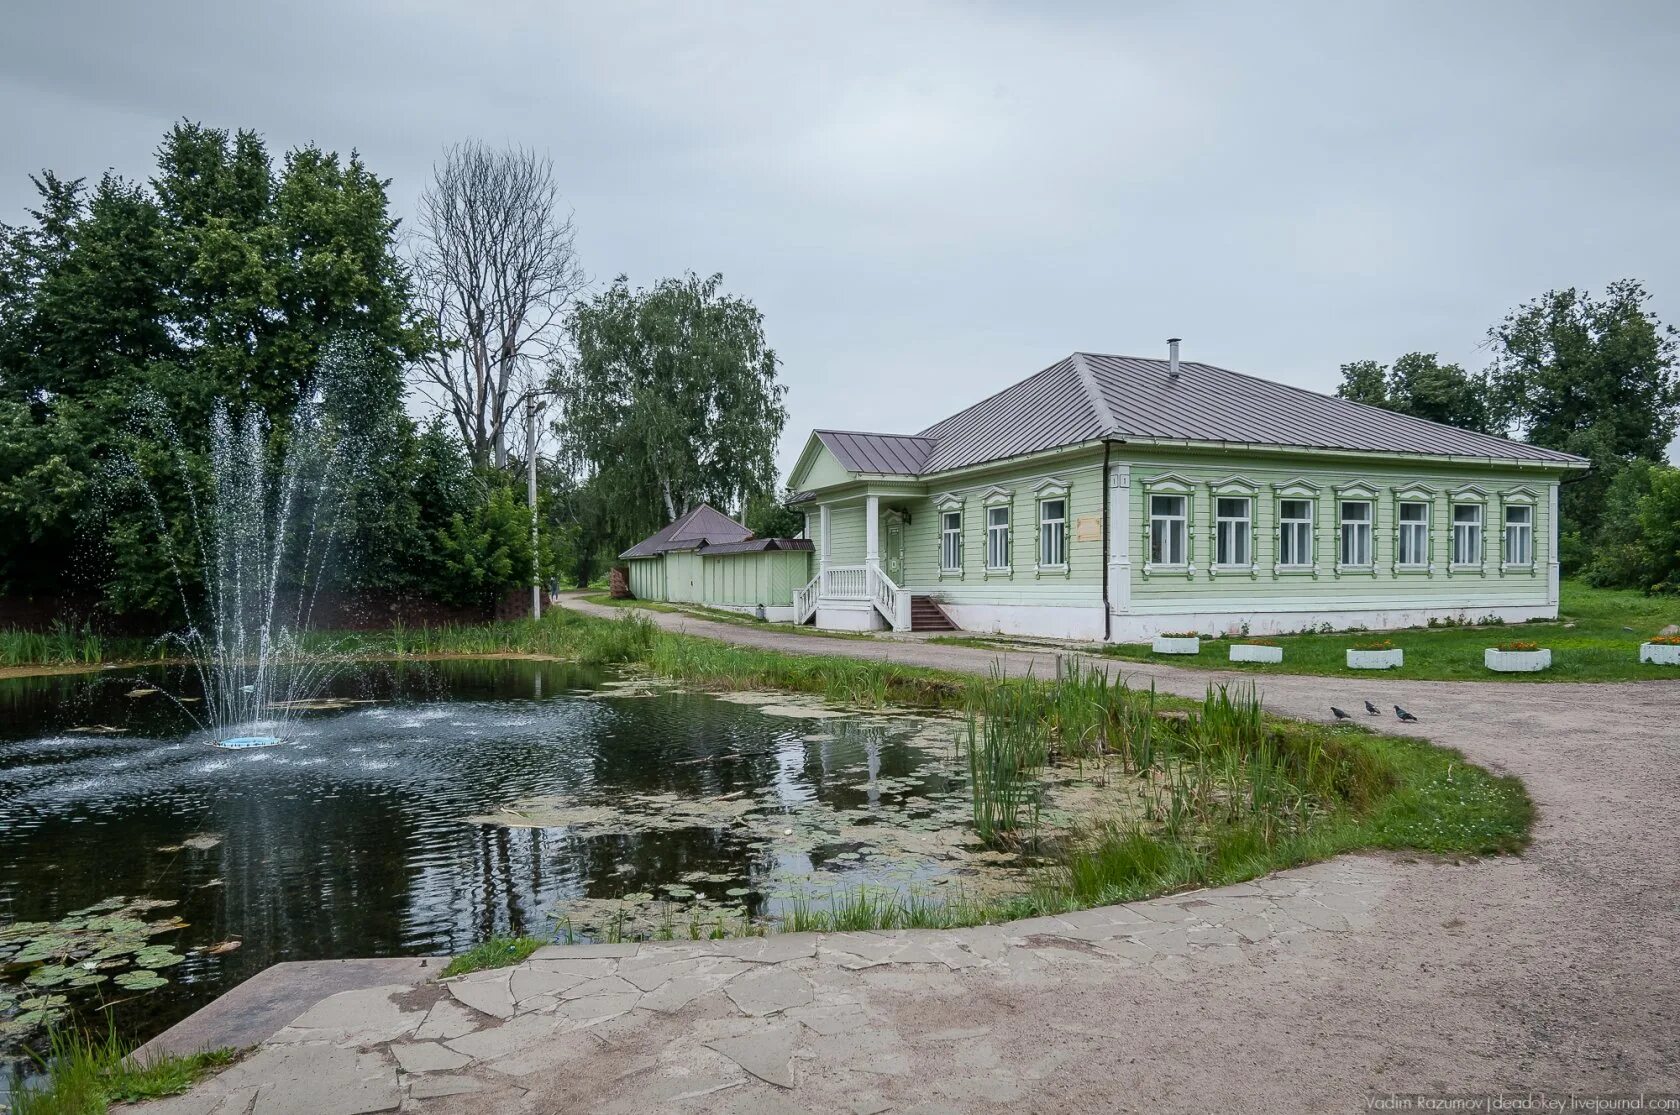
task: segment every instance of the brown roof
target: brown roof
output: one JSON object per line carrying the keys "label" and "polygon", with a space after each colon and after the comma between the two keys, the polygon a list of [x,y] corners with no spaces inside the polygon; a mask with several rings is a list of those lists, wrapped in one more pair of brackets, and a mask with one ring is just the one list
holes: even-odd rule
{"label": "brown roof", "polygon": [[1586,464],[1583,458],[1504,438],[1469,431],[1250,376],[1205,363],[1182,361],[1177,381],[1170,376],[1168,360],[1084,353],[1075,353],[913,436],[817,430],[817,435],[849,471],[901,475],[934,473],[1102,439],[1125,442],[1129,438],[1223,444],[1252,444],[1371,453],[1406,453],[1574,467]]}
{"label": "brown roof", "polygon": [[747,541],[753,536],[749,529],[705,504],[701,504],[685,513],[668,525],[620,554],[621,559],[652,557],[665,552],[677,550],[693,550],[712,543],[735,543]]}
{"label": "brown roof", "polygon": [[814,543],[808,539],[780,538],[756,538],[745,541],[730,543],[709,543],[699,548],[699,552],[708,555],[771,551],[814,551]]}

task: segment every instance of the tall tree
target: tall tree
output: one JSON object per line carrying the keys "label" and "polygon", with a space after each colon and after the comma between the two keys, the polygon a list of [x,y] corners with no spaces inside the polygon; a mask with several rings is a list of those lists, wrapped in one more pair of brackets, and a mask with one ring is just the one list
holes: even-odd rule
{"label": "tall tree", "polygon": [[765,342],[761,313],[748,301],[720,292],[722,277],[689,275],[633,291],[624,276],[575,312],[571,331],[576,355],[557,370],[554,386],[564,406],[564,440],[606,496],[615,537],[626,539],[648,532],[702,501],[733,509],[774,488],[774,450],[787,417],[774,353]]}
{"label": "tall tree", "polygon": [[586,281],[576,261],[572,217],[560,213],[551,160],[522,149],[493,150],[473,140],[450,147],[421,200],[413,272],[434,335],[419,363],[419,382],[435,403],[450,414],[475,461],[506,467],[508,434],[527,395],[545,375],[565,336],[564,315]]}
{"label": "tall tree", "polygon": [[[176,455],[131,429],[136,398],[161,399],[192,462],[202,457],[213,401],[264,411],[279,438],[299,397],[314,390],[323,352],[335,338],[354,334],[368,355],[355,365],[361,414],[377,401],[387,413],[399,413],[403,369],[425,338],[407,322],[409,292],[383,182],[359,162],[308,146],[289,152],[277,169],[256,133],[226,131],[183,122],[171,129],[158,148],[156,174],[144,185],[108,174],[92,187],[48,173],[35,179],[40,201],[25,224],[0,231],[0,533],[33,544],[0,549],[0,592],[61,593],[73,571],[95,577],[91,586],[112,610],[160,610],[176,595],[151,511],[125,512],[104,499],[113,462],[158,470],[156,486],[171,532],[184,520]],[[89,550],[102,541],[106,553],[96,575]],[[182,540],[175,553],[191,556],[194,547]]]}
{"label": "tall tree", "polygon": [[1676,368],[1676,329],[1661,322],[1648,308],[1649,296],[1637,280],[1612,282],[1600,297],[1573,288],[1553,291],[1520,306],[1488,332],[1494,357],[1491,374],[1496,406],[1531,443],[1585,456],[1595,464],[1592,475],[1563,487],[1561,508],[1565,532],[1573,535],[1579,558],[1592,548],[1608,489],[1618,472],[1634,459],[1661,462],[1680,421],[1680,374]]}
{"label": "tall tree", "polygon": [[1479,432],[1497,432],[1498,428],[1489,404],[1486,377],[1472,375],[1456,364],[1442,364],[1437,354],[1414,352],[1398,357],[1391,368],[1369,359],[1342,365],[1342,383],[1336,393],[1343,398],[1403,414]]}

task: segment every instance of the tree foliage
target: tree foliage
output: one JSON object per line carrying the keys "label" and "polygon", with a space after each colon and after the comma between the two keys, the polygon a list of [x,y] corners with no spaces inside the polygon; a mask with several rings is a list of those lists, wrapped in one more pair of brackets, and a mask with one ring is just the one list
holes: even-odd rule
{"label": "tree foliage", "polygon": [[742,521],[758,538],[789,538],[798,536],[804,529],[805,521],[804,514],[787,506],[787,501],[795,493],[785,489],[780,495],[766,492],[748,499]]}
{"label": "tree foliage", "polygon": [[[184,531],[185,508],[177,453],[134,426],[136,401],[153,398],[170,415],[190,470],[201,467],[214,401],[267,415],[279,439],[298,400],[316,390],[324,351],[335,338],[353,336],[366,350],[348,390],[364,420],[401,415],[402,367],[424,340],[408,321],[409,289],[394,247],[396,220],[389,215],[385,183],[360,163],[310,146],[290,151],[276,168],[259,136],[183,123],[171,129],[158,149],[156,174],[144,185],[108,173],[93,187],[46,172],[35,179],[39,200],[27,223],[0,231],[0,531],[32,544],[0,548],[0,591],[53,594],[81,589],[115,612],[167,613],[178,597],[156,522],[160,511],[167,535]],[[121,464],[153,480],[161,508],[118,507],[110,498],[112,470]],[[184,535],[173,549],[189,558],[195,549]]]}
{"label": "tree foliage", "polygon": [[557,370],[553,385],[564,406],[564,427],[558,430],[603,509],[603,544],[625,544],[647,534],[701,501],[732,510],[775,488],[774,451],[786,419],[776,357],[765,341],[761,314],[750,302],[721,292],[722,277],[689,275],[633,291],[624,276],[574,312],[572,328],[574,357]]}
{"label": "tree foliage", "polygon": [[1532,443],[1586,457],[1594,464],[1591,474],[1563,487],[1560,511],[1570,565],[1577,565],[1598,549],[1609,491],[1622,471],[1636,461],[1661,462],[1680,421],[1680,374],[1676,368],[1676,332],[1647,308],[1649,296],[1638,281],[1612,282],[1601,296],[1572,289],[1551,291],[1517,308],[1488,333],[1495,356],[1490,378],[1497,409]]}
{"label": "tree foliage", "polygon": [[1391,368],[1370,359],[1341,365],[1342,382],[1336,394],[1349,400],[1477,432],[1494,433],[1502,432],[1489,404],[1487,377],[1468,373],[1458,364],[1441,364],[1437,354],[1414,352],[1397,358]]}

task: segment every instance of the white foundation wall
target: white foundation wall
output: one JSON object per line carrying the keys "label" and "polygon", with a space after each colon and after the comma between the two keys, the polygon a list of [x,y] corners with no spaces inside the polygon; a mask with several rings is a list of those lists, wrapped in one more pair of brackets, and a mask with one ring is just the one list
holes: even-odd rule
{"label": "white foundation wall", "polygon": [[1143,641],[1166,632],[1194,631],[1208,635],[1275,635],[1327,630],[1342,631],[1356,628],[1377,631],[1426,626],[1431,620],[1465,623],[1494,619],[1515,625],[1533,619],[1555,619],[1558,612],[1554,604],[1467,607],[1423,607],[1331,610],[1321,606],[1298,609],[1261,608],[1239,611],[1180,611],[1144,614],[1114,614],[1111,618],[1111,640],[1116,642]]}
{"label": "white foundation wall", "polygon": [[963,603],[940,600],[940,605],[952,622],[966,632],[1007,634],[1076,640],[1101,641],[1104,636],[1103,611],[1101,606],[1020,605]]}
{"label": "white foundation wall", "polygon": [[867,601],[852,603],[819,603],[815,616],[815,626],[820,629],[851,631],[866,631],[886,629],[887,625],[880,613]]}

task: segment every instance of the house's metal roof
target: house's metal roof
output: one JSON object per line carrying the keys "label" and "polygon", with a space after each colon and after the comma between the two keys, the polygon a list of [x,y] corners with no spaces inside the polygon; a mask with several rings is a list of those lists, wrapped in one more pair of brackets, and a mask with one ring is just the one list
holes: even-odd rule
{"label": "house's metal roof", "polygon": [[844,468],[851,472],[887,475],[916,475],[926,470],[926,464],[935,447],[934,441],[928,437],[847,431],[817,430],[815,435],[835,456]]}
{"label": "house's metal roof", "polygon": [[[911,437],[853,433],[844,435],[849,445],[877,445],[890,442],[927,448],[915,473],[935,473],[1101,439],[1156,439],[1208,443],[1249,444],[1360,452],[1433,455],[1568,466],[1584,465],[1583,458],[1499,437],[1455,428],[1201,363],[1181,360],[1178,380],[1171,379],[1168,360],[1076,353]],[[854,464],[819,430],[818,435],[850,471],[889,471],[883,467]],[[913,459],[907,451],[896,473],[908,471]]]}
{"label": "house's metal roof", "polygon": [[[1465,430],[1195,362],[1181,362],[1179,380],[1172,381],[1167,360],[1078,353],[1071,359],[1084,363],[1100,405],[1105,405],[1114,422],[1107,436],[1253,444],[1380,453],[1402,453],[1519,461],[1567,466],[1585,464],[1583,458],[1500,437]],[[943,441],[937,459],[947,457]]]}
{"label": "house's metal roof", "polygon": [[920,436],[938,443],[928,456],[925,471],[936,472],[1088,441],[1103,435],[1103,426],[1075,358],[1069,357],[922,431]]}
{"label": "house's metal roof", "polygon": [[752,531],[705,504],[701,504],[685,513],[668,525],[620,554],[621,559],[652,557],[672,550],[694,550],[710,544],[722,544],[743,542],[752,538]]}

